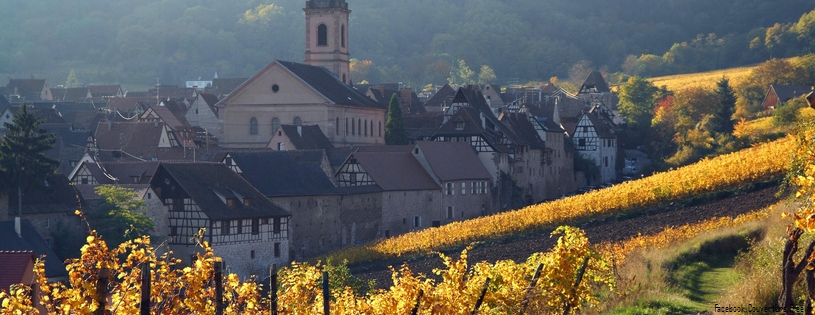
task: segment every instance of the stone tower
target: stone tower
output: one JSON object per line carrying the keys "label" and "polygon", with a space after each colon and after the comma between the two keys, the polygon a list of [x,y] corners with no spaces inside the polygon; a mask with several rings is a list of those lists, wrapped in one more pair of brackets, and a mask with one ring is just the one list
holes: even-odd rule
{"label": "stone tower", "polygon": [[333,73],[344,83],[350,84],[350,55],[348,51],[348,24],[350,11],[346,0],[308,0],[304,9],[306,20],[306,40],[305,63],[311,65],[324,67]]}

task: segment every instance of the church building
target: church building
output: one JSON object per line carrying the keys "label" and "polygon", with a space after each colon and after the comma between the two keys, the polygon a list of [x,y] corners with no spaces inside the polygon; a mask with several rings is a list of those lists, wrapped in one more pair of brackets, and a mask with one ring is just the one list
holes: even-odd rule
{"label": "church building", "polygon": [[280,125],[317,125],[334,146],[384,145],[385,108],[350,86],[348,44],[348,20],[350,11],[345,0],[306,0],[306,41],[305,64],[278,60],[273,61],[238,87],[216,105],[219,114],[220,134],[220,145],[225,148],[265,148]]}

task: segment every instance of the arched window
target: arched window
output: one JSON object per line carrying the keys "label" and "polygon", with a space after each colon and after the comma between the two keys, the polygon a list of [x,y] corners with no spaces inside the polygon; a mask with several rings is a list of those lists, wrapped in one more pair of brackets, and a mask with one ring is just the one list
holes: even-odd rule
{"label": "arched window", "polygon": [[362,123],[361,118],[358,118],[357,125],[357,134],[362,135]]}
{"label": "arched window", "polygon": [[254,135],[258,134],[258,123],[256,118],[252,117],[250,120],[250,122],[249,131],[250,135]]}
{"label": "arched window", "polygon": [[382,137],[382,123],[380,120],[378,123],[379,135],[379,137]]}
{"label": "arched window", "polygon": [[349,133],[349,129],[348,118],[345,118],[345,134],[348,135]]}
{"label": "arched window", "polygon": [[367,118],[364,123],[364,135],[367,136],[368,136],[368,125]]}
{"label": "arched window", "polygon": [[279,118],[276,117],[272,119],[271,124],[271,131],[273,135],[276,130],[277,130],[280,125],[280,121]]}
{"label": "arched window", "polygon": [[370,132],[371,136],[374,136],[374,128],[373,130],[374,126],[373,121],[372,119],[370,122]]}
{"label": "arched window", "polygon": [[327,46],[327,26],[324,24],[320,24],[317,29],[317,45],[320,46]]}
{"label": "arched window", "polygon": [[346,74],[343,73],[342,76],[342,82],[347,84],[346,78]]}
{"label": "arched window", "polygon": [[345,48],[345,27],[343,24],[341,27],[341,47],[344,48]]}
{"label": "arched window", "polygon": [[293,121],[293,123],[295,126],[299,126],[302,125],[302,121],[300,117],[295,117]]}
{"label": "arched window", "polygon": [[335,128],[336,135],[339,135],[339,119],[340,118],[336,117]]}
{"label": "arched window", "polygon": [[351,129],[352,135],[356,135],[355,121],[352,118],[351,120]]}

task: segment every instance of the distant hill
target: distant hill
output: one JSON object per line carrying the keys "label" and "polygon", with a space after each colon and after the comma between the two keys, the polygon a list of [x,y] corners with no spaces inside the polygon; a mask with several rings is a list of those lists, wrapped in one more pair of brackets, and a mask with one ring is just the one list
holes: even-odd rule
{"label": "distant hill", "polygon": [[[373,62],[371,66],[351,74],[355,81],[398,82],[409,84],[443,83],[458,60],[463,60],[477,74],[483,64],[494,69],[499,84],[516,77],[520,82],[570,76],[569,69],[578,62],[613,72],[620,70],[628,59],[646,54],[662,55],[679,43],[687,42],[686,55],[671,55],[672,60],[704,60],[676,66],[676,71],[686,72],[756,63],[787,52],[778,49],[788,38],[764,40],[768,30],[776,23],[792,23],[815,7],[815,0],[766,1],[650,0],[545,0],[426,0],[406,1],[348,0],[352,12],[349,38],[352,57]],[[48,79],[52,85],[63,84],[72,68],[81,83],[121,83],[124,87],[153,85],[159,79],[162,84],[183,84],[185,80],[211,79],[217,70],[220,77],[247,77],[274,59],[302,61],[305,36],[303,8],[305,0],[255,0],[233,1],[205,0],[81,0],[62,2],[12,0],[4,6],[4,18],[0,20],[0,77],[38,77]],[[749,49],[753,40],[760,37],[761,44]],[[699,58],[708,54],[725,57]]]}

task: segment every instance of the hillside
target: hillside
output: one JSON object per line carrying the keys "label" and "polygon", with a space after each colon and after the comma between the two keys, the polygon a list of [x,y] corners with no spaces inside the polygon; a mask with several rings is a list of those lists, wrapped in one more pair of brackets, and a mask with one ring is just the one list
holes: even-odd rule
{"label": "hillside", "polygon": [[[516,77],[522,82],[547,79],[553,76],[568,77],[572,66],[579,63],[615,71],[623,70],[626,57],[671,52],[670,60],[678,62],[676,71],[691,72],[759,62],[773,56],[796,54],[792,49],[779,50],[779,45],[747,49],[756,37],[763,42],[768,29],[776,23],[793,23],[815,6],[815,0],[768,1],[752,0],[733,2],[695,0],[683,1],[660,0],[656,1],[626,0],[611,2],[596,0],[571,1],[567,0],[391,1],[351,0],[348,7],[352,10],[349,37],[352,57],[373,61],[372,68],[356,73],[355,81],[398,82],[409,84],[444,83],[457,60],[463,60],[477,73],[483,64],[495,69],[499,84]],[[304,46],[303,0],[247,0],[227,2],[211,0],[167,0],[125,1],[81,0],[62,3],[13,0],[6,4],[4,18],[0,20],[0,77],[43,77],[54,85],[63,84],[73,69],[80,84],[121,82],[126,88],[150,86],[158,81],[164,84],[182,84],[185,80],[210,79],[217,72],[220,77],[248,77],[273,59],[302,61]],[[785,46],[797,40],[783,38]]]}
{"label": "hillside", "polygon": [[[640,235],[651,235],[669,227],[674,227],[701,222],[714,217],[732,217],[758,210],[779,202],[775,195],[780,187],[772,185],[760,185],[756,190],[729,192],[727,197],[692,204],[670,203],[651,208],[637,215],[617,217],[608,217],[601,220],[574,222],[574,224],[584,230],[592,244],[621,241]],[[523,261],[532,254],[552,247],[557,240],[550,237],[551,229],[522,237],[501,239],[480,243],[468,252],[468,259],[475,262],[480,261],[495,262],[501,260]],[[385,264],[362,265],[352,270],[357,277],[375,281],[379,287],[384,288],[391,284],[391,272]],[[418,259],[409,260],[410,270],[433,276],[432,269],[444,267],[443,260],[436,255],[429,255]],[[457,250],[445,251],[448,255],[455,254]]]}
{"label": "hillside", "polygon": [[683,74],[655,77],[648,79],[651,83],[658,87],[666,86],[669,91],[679,91],[689,87],[699,87],[711,90],[715,88],[717,82],[723,77],[729,78],[732,85],[737,85],[749,77],[750,72],[755,66],[740,67],[696,73]]}

